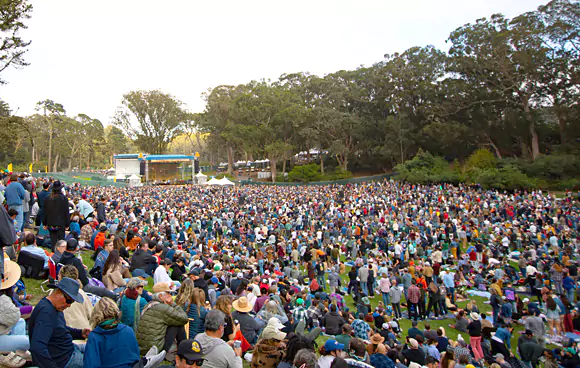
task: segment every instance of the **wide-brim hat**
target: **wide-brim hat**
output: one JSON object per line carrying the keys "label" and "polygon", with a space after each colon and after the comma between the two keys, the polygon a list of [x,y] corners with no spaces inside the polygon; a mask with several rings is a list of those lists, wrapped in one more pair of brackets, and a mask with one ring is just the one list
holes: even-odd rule
{"label": "wide-brim hat", "polygon": [[235,310],[239,312],[245,313],[249,312],[253,309],[248,300],[245,296],[243,296],[233,302],[232,305]]}
{"label": "wide-brim hat", "polygon": [[374,333],[370,340],[372,344],[380,344],[384,342],[385,338],[379,334],[378,333]]}
{"label": "wide-brim hat", "polygon": [[58,289],[78,303],[83,303],[84,301],[83,296],[79,293],[80,285],[78,281],[72,279],[67,277],[63,277],[58,283],[49,285],[50,288]]}
{"label": "wide-brim hat", "polygon": [[471,312],[470,314],[471,318],[475,321],[478,321],[480,319],[480,315],[479,314],[475,312]]}
{"label": "wide-brim hat", "polygon": [[10,288],[16,284],[20,278],[22,273],[20,266],[16,262],[9,260],[4,260],[4,277],[1,281],[0,290],[4,290]]}

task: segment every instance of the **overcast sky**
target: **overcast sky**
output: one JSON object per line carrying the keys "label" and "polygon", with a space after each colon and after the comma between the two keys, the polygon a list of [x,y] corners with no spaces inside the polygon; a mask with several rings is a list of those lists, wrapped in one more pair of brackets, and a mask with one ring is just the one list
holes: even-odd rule
{"label": "overcast sky", "polygon": [[385,53],[401,52],[410,47],[432,44],[446,50],[446,40],[451,31],[464,24],[497,12],[512,17],[548,2],[537,0],[325,0],[261,1],[245,0],[102,0],[98,1],[60,0],[33,0],[34,11],[23,36],[33,41],[25,58],[31,65],[22,69],[5,71],[2,76],[9,84],[0,87],[0,96],[20,115],[33,115],[36,101],[51,99],[64,105],[69,116],[84,113],[107,124],[121,101],[123,93],[139,89],[159,89],[181,99],[193,113],[204,109],[201,93],[220,84],[238,84],[261,78],[277,79],[281,74],[302,71],[322,75],[343,69],[350,69],[380,61]]}

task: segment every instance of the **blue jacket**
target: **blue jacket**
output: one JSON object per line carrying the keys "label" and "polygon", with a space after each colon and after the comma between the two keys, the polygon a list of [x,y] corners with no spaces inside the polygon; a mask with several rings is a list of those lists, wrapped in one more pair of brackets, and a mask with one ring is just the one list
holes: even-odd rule
{"label": "blue jacket", "polygon": [[[124,324],[132,328],[134,323],[135,304],[135,300],[123,296],[121,302],[121,307],[120,309],[122,314],[121,321]],[[147,302],[142,296],[140,299],[140,311],[142,312]]]}
{"label": "blue jacket", "polygon": [[129,368],[134,366],[140,359],[140,352],[138,343],[133,329],[123,324],[119,324],[114,329],[106,330],[98,326],[89,335],[86,345],[84,356],[84,362],[83,366],[86,368],[105,368],[109,367],[124,368]]}
{"label": "blue jacket", "polygon": [[569,276],[565,276],[563,280],[563,286],[565,290],[575,289],[575,283],[573,279]]}
{"label": "blue jacket", "polygon": [[23,186],[18,182],[13,182],[5,188],[5,197],[7,206],[16,205],[22,205],[25,197],[25,190]]}
{"label": "blue jacket", "polygon": [[199,316],[198,313],[198,308],[196,304],[191,304],[187,312],[187,306],[183,309],[188,313],[189,323],[189,336],[194,337],[199,333],[205,332],[205,319],[208,312],[207,309],[202,306],[199,310]]}

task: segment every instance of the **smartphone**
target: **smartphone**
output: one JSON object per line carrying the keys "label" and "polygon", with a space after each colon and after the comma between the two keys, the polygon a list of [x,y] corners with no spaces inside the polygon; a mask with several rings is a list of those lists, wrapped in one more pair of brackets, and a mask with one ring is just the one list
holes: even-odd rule
{"label": "smartphone", "polygon": [[239,340],[235,340],[234,343],[234,347],[235,349],[240,348],[241,348],[241,341]]}
{"label": "smartphone", "polygon": [[237,320],[234,320],[235,325],[238,325],[239,323],[240,322],[236,319]]}

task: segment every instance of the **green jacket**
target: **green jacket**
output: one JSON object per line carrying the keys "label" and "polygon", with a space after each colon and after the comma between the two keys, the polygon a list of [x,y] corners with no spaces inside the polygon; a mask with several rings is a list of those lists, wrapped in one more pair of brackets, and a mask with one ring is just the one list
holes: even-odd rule
{"label": "green jacket", "polygon": [[137,338],[140,348],[141,354],[145,355],[152,346],[156,346],[160,352],[163,348],[167,327],[174,326],[180,327],[185,325],[188,321],[188,317],[185,311],[174,303],[169,305],[155,301],[152,301],[144,308],[140,320],[137,332]]}

